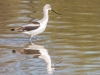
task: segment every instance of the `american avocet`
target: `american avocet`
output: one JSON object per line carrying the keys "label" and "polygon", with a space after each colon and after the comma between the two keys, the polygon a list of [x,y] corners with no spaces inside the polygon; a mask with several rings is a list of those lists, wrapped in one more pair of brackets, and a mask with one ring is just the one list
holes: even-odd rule
{"label": "american avocet", "polygon": [[[51,62],[51,58],[49,54],[47,49],[42,45],[31,44],[31,45],[26,46],[28,47],[25,46],[24,48],[17,50],[12,50],[12,53],[16,53],[20,55],[20,54],[25,55],[27,55],[24,57],[29,57],[30,56],[32,58],[39,58],[43,59],[46,63],[47,70],[49,74],[53,73],[54,69],[55,68],[51,68],[53,67]],[[23,61],[23,60],[22,59],[22,61]]]}
{"label": "american avocet", "polygon": [[[48,18],[50,17],[48,16],[48,11],[51,10],[57,14],[59,14],[55,12],[54,10],[52,10],[50,4],[47,4],[44,6],[43,11],[44,12],[44,15],[43,18],[40,20],[39,21],[33,22],[31,24],[27,24],[28,25],[22,26],[23,27],[15,28],[15,29],[11,29],[11,31],[18,31],[18,32],[21,32],[25,34],[31,35],[31,37],[30,37],[30,43],[33,36],[40,34],[40,33],[44,32],[45,29],[46,29],[47,23],[48,22]],[[60,14],[59,15],[60,15]]]}

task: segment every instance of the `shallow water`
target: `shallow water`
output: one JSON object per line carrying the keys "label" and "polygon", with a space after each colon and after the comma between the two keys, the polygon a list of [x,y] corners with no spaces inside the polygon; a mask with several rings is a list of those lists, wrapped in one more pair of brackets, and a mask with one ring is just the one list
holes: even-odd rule
{"label": "shallow water", "polygon": [[[100,37],[100,9],[100,1],[98,0],[80,0],[58,0],[56,1],[44,0],[38,1],[40,0],[11,0],[7,1],[4,0],[0,1],[0,75],[50,75],[48,74],[57,75],[99,75],[100,73]],[[49,11],[49,20],[46,31],[45,32],[37,36],[38,37],[38,41],[36,41],[36,37],[33,37],[33,44],[34,42],[33,48],[29,42],[29,38],[30,36],[25,35],[21,33],[15,32],[11,32],[10,29],[13,28],[27,24],[32,21],[35,21],[41,19],[43,14],[42,10],[43,6],[48,3],[51,4],[52,8],[57,12],[58,12],[63,15],[58,15],[54,13],[51,11]],[[47,66],[48,62],[50,65],[50,61],[52,62],[50,70],[52,69],[52,70],[53,71],[48,71]],[[28,53],[20,53],[20,51],[26,50],[24,49],[27,49]],[[16,53],[12,53],[12,49],[17,51]],[[44,54],[43,58],[39,57],[42,53]],[[30,51],[29,47],[30,48],[32,49]],[[54,67],[56,69],[54,70],[53,70]]]}

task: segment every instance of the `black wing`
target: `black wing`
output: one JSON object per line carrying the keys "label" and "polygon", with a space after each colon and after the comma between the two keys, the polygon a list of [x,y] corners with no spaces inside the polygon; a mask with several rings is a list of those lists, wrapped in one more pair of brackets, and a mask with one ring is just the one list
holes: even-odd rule
{"label": "black wing", "polygon": [[[29,24],[25,26],[20,27],[15,29],[11,29],[11,31],[17,30],[17,31],[21,32],[25,31],[29,31],[34,30],[40,27],[40,23],[38,22],[32,22],[31,25]],[[33,25],[32,26],[32,24],[33,24]]]}
{"label": "black wing", "polygon": [[21,27],[22,31],[29,31],[34,30],[40,27],[38,26],[24,26],[26,27]]}

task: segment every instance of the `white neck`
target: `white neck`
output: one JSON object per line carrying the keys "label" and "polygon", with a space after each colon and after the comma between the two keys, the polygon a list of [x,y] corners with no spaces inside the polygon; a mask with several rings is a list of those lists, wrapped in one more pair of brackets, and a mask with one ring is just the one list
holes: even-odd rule
{"label": "white neck", "polygon": [[49,18],[48,14],[48,10],[47,9],[43,9],[43,13],[44,15],[42,19],[40,21],[43,23],[47,24]]}
{"label": "white neck", "polygon": [[44,9],[43,12],[44,12],[44,16],[43,19],[47,19],[47,21],[49,17],[48,14],[48,10]]}
{"label": "white neck", "polygon": [[51,63],[51,59],[48,63],[47,61],[47,69],[48,71],[52,71]]}

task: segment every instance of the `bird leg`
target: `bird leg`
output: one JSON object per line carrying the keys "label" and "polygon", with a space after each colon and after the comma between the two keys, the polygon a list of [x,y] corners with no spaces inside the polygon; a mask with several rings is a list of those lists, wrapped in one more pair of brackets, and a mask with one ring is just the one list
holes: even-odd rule
{"label": "bird leg", "polygon": [[[32,45],[33,45],[32,39],[33,35],[31,35],[30,40],[29,40]],[[38,40],[38,37],[36,35],[36,40]]]}
{"label": "bird leg", "polygon": [[32,43],[31,38],[32,40],[33,35],[31,35],[30,40],[31,44]]}

